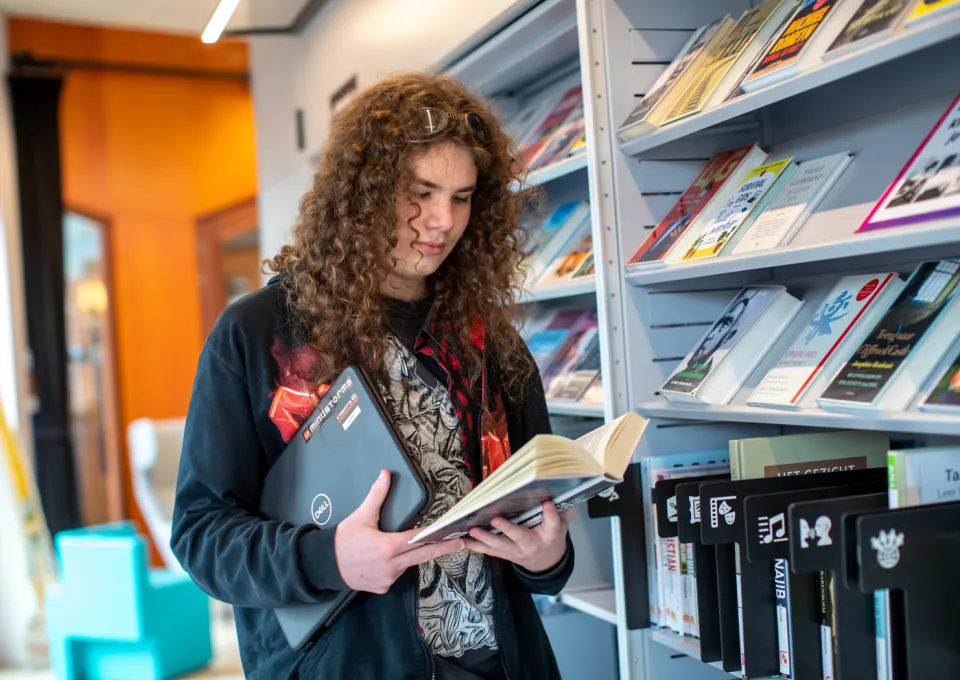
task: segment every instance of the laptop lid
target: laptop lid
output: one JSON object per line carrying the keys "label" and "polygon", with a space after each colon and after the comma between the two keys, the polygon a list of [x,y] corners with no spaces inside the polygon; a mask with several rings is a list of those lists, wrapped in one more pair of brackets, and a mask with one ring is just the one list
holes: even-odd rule
{"label": "laptop lid", "polygon": [[[320,531],[335,531],[337,525],[361,505],[382,468],[391,472],[391,488],[381,510],[380,529],[391,533],[412,527],[430,504],[431,493],[393,427],[378,390],[357,366],[349,366],[335,381],[267,474],[261,497],[260,511],[267,517],[288,522],[296,526],[313,525]],[[292,606],[275,610],[280,625],[291,647],[298,649],[324,632],[348,606],[355,593],[330,591],[314,604]]]}

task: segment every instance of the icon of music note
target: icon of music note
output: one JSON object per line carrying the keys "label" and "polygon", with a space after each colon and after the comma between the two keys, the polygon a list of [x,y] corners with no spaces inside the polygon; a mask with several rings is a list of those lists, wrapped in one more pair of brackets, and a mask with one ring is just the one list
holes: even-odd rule
{"label": "icon of music note", "polygon": [[761,542],[764,544],[769,544],[775,542],[784,542],[788,540],[786,529],[784,513],[779,513],[772,517],[763,516],[758,518],[758,525]]}

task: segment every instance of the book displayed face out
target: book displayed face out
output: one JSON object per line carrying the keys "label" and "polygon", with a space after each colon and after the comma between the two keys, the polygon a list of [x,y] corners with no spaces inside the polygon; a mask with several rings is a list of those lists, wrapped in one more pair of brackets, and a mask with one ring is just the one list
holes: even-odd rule
{"label": "book displayed face out", "polygon": [[924,263],[917,268],[892,306],[823,393],[822,398],[864,403],[874,403],[893,376],[931,329],[941,312],[954,298],[960,284],[960,260],[945,260]]}

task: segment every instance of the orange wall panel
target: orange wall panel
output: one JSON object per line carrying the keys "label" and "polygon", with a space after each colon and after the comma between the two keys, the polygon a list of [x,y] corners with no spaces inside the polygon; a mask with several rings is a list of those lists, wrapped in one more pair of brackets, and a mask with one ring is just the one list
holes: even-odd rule
{"label": "orange wall panel", "polygon": [[[61,135],[64,197],[66,205],[111,218],[111,243],[121,427],[140,417],[164,418],[184,416],[187,410],[196,364],[203,343],[195,223],[198,216],[250,199],[257,192],[253,110],[248,83],[238,80],[148,75],[113,71],[78,69],[66,74],[61,101]],[[88,59],[201,69],[247,71],[246,44],[230,43],[209,47],[191,38],[12,19],[9,24],[11,52],[29,51],[39,58]],[[126,494],[128,507],[137,515],[129,487]]]}

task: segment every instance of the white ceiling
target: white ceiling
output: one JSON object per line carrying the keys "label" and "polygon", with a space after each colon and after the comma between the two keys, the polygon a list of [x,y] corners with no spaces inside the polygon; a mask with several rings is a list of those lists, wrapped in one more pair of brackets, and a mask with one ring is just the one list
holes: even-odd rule
{"label": "white ceiling", "polygon": [[[41,18],[71,23],[93,24],[165,32],[192,34],[199,36],[217,5],[219,0],[0,0],[0,12],[10,15]],[[285,27],[291,24],[308,0],[242,0],[226,30],[252,27]]]}

